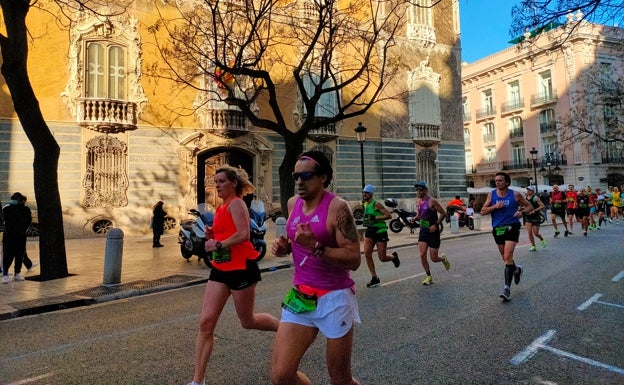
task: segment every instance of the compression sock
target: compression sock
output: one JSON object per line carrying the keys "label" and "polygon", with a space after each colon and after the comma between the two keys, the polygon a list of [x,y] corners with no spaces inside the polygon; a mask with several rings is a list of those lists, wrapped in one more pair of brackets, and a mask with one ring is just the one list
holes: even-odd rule
{"label": "compression sock", "polygon": [[505,265],[504,275],[505,281],[505,285],[507,286],[511,286],[512,278],[513,280],[513,275],[516,269],[516,265],[514,264],[510,264],[512,265]]}

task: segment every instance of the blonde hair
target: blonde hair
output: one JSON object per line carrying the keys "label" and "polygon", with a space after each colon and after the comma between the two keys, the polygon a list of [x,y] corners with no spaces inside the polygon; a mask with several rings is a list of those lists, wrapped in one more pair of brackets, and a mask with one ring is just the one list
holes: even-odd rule
{"label": "blonde hair", "polygon": [[220,173],[224,173],[229,180],[233,182],[235,181],[237,182],[235,191],[237,196],[240,197],[253,193],[255,191],[255,187],[249,180],[247,172],[243,169],[239,167],[234,167],[226,164],[221,166],[216,170],[215,175]]}

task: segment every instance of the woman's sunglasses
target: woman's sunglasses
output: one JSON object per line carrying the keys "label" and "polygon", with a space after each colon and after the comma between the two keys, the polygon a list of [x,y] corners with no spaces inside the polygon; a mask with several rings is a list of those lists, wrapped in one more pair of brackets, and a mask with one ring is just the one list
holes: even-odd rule
{"label": "woman's sunglasses", "polygon": [[292,173],[292,178],[296,181],[300,179],[303,181],[307,181],[311,179],[313,177],[318,175],[319,174],[313,171],[306,171],[304,172],[296,172]]}

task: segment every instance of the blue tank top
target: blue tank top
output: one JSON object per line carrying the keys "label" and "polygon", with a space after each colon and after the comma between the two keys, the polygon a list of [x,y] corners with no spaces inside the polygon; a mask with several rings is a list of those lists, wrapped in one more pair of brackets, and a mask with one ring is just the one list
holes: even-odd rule
{"label": "blue tank top", "polygon": [[491,212],[492,220],[492,227],[496,227],[515,224],[520,222],[519,219],[513,216],[518,209],[513,190],[508,189],[507,193],[505,197],[499,197],[497,194],[497,190],[493,190],[491,193],[491,204],[494,205],[498,203],[496,202],[503,201],[504,207],[500,209],[497,209]]}

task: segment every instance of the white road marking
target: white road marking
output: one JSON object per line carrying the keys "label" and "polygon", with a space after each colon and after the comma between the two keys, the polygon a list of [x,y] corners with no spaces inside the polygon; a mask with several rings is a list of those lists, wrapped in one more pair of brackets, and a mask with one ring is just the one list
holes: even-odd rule
{"label": "white road marking", "polygon": [[384,286],[399,282],[407,280],[412,279],[425,275],[424,271],[423,273],[418,274],[409,276],[399,279],[391,281],[386,282],[381,284],[381,286]]}
{"label": "white road marking", "polygon": [[614,372],[618,374],[624,375],[624,368],[621,368],[603,363],[595,360],[580,356],[549,346],[546,343],[552,339],[557,332],[554,330],[548,330],[545,334],[535,340],[525,349],[514,356],[510,361],[511,364],[517,366],[524,363],[534,356],[539,351],[537,350],[542,349],[558,355],[564,357],[572,359],[594,366]]}
{"label": "white road marking", "polygon": [[34,383],[45,378],[57,375],[58,371],[54,371],[45,374],[20,380],[15,382],[9,383],[6,385],[23,385],[27,384]]}
{"label": "white road marking", "polygon": [[577,307],[577,310],[581,311],[585,310],[593,303],[597,303],[605,305],[610,306],[621,308],[624,308],[624,305],[620,304],[613,303],[601,301],[597,300],[603,295],[598,293],[593,296],[588,300],[584,303]]}
{"label": "white road marking", "polygon": [[623,278],[624,278],[624,271],[622,271],[619,273],[614,277],[612,279],[613,282],[617,282]]}

